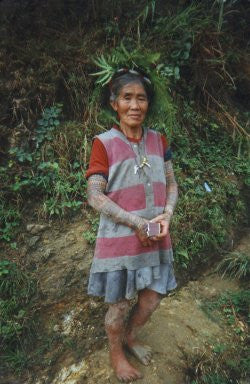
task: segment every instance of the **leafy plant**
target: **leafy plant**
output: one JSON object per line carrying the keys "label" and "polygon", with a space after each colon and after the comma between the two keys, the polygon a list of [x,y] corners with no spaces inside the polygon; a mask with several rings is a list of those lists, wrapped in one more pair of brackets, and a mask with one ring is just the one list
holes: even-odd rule
{"label": "leafy plant", "polygon": [[10,149],[9,154],[11,155],[15,155],[18,161],[22,163],[26,161],[31,162],[32,162],[32,154],[27,151],[27,149],[15,147],[14,147]]}
{"label": "leafy plant", "polygon": [[182,40],[177,40],[175,44],[175,46],[173,50],[170,54],[170,56],[167,64],[161,63],[157,65],[157,69],[160,74],[167,79],[172,78],[175,80],[179,80],[180,78],[180,70],[181,66],[185,65],[190,56],[190,52],[192,45],[191,41],[191,37],[188,33]]}
{"label": "leafy plant", "polygon": [[202,305],[202,309],[210,316],[213,318],[216,310],[218,312],[223,316],[227,322],[233,329],[236,334],[244,334],[246,327],[243,322],[249,322],[249,314],[250,290],[241,290],[234,292],[228,291],[215,299],[208,301]]}
{"label": "leafy plant", "polygon": [[36,135],[35,139],[36,143],[36,147],[38,147],[45,141],[52,141],[53,137],[54,137],[53,134],[55,130],[59,125],[60,123],[59,119],[58,119],[62,111],[62,104],[55,104],[55,105],[49,108],[45,108],[44,112],[43,113],[42,119],[38,120],[38,126],[36,129]]}
{"label": "leafy plant", "polygon": [[[83,176],[84,170],[82,161],[75,157],[83,149],[85,152],[86,140],[78,148],[73,145],[79,138],[79,131],[75,132],[70,142],[65,132],[65,128],[71,128],[70,124],[61,127],[59,132],[59,120],[62,108],[62,104],[57,104],[50,108],[46,108],[43,114],[42,119],[38,120],[38,125],[34,139],[35,143],[35,150],[30,153],[15,147],[9,152],[16,157],[17,162],[22,162],[26,159],[32,159],[32,169],[27,169],[20,175],[15,176],[15,180],[11,187],[14,192],[27,193],[39,190],[39,194],[44,194],[46,197],[44,201],[43,208],[44,214],[53,215],[63,215],[68,211],[73,211],[78,209],[83,201],[76,198],[81,195],[83,198],[86,183]],[[20,159],[20,152],[22,156]]]}
{"label": "leafy plant", "polygon": [[82,235],[83,235],[84,239],[91,245],[95,244],[97,232],[99,224],[99,215],[96,214],[94,215],[90,213],[87,213],[86,216],[87,221],[89,225],[89,229],[85,230]]}
{"label": "leafy plant", "polygon": [[20,213],[18,209],[18,207],[12,207],[6,203],[5,202],[3,198],[0,204],[0,240],[5,240],[3,241],[11,242],[13,239],[15,232],[15,230],[20,223]]}
{"label": "leafy plant", "polygon": [[127,68],[131,69],[142,68],[149,70],[145,72],[151,71],[150,66],[158,61],[160,57],[160,53],[155,53],[143,51],[137,48],[136,49],[128,51],[123,42],[121,42],[120,46],[112,50],[110,54],[105,57],[103,54],[92,61],[102,70],[91,74],[92,76],[96,76],[100,77],[96,80],[96,84],[106,85],[111,79],[114,74],[121,68]]}

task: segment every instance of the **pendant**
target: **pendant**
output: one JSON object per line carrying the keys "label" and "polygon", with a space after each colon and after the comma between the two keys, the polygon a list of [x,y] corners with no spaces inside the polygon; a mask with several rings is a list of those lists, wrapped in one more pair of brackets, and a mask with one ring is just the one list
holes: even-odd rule
{"label": "pendant", "polygon": [[146,157],[143,157],[142,161],[140,165],[134,165],[134,174],[138,174],[137,173],[139,174],[139,170],[140,170],[145,166],[149,167],[149,168],[151,167]]}
{"label": "pendant", "polygon": [[143,166],[148,166],[150,168],[151,167],[149,163],[148,162],[147,158],[145,157],[144,157],[142,162],[140,166],[140,168],[143,168]]}
{"label": "pendant", "polygon": [[135,165],[134,168],[134,174],[137,174],[138,170],[139,172],[140,167],[137,165]]}

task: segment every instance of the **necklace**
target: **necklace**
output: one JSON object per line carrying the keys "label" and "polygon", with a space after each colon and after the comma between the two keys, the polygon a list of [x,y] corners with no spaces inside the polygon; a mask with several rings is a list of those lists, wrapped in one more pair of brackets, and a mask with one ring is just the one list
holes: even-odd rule
{"label": "necklace", "polygon": [[[145,166],[149,168],[151,168],[151,165],[150,165],[146,156],[145,153],[144,134],[142,140],[144,151],[143,150],[144,154],[143,157],[140,152],[140,148],[138,143],[138,150],[140,159],[140,163],[138,163],[137,159],[137,155],[136,155],[135,160],[136,164],[134,166],[134,174],[140,173],[140,172],[143,168]],[[131,143],[128,139],[127,139],[131,148],[135,154],[136,154]]]}
{"label": "necklace", "polygon": [[144,138],[145,134],[143,132],[143,135],[141,141],[143,144],[143,151],[144,155],[142,156],[140,152],[140,147],[138,143],[138,150],[140,159],[140,163],[138,163],[137,159],[137,155],[133,148],[133,147],[130,141],[124,132],[120,129],[119,130],[125,137],[128,143],[132,150],[135,154],[136,155],[135,160],[134,170],[134,174],[140,173],[140,172],[144,167],[145,166],[149,168],[151,168],[151,166],[145,154],[145,145]]}

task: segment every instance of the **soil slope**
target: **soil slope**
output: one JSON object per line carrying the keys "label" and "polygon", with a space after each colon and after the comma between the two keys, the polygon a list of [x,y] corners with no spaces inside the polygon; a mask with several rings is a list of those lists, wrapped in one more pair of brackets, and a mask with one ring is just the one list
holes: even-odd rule
{"label": "soil slope", "polygon": [[[41,292],[41,314],[45,328],[56,336],[60,336],[64,341],[64,348],[59,347],[50,350],[47,354],[48,365],[42,368],[38,360],[33,372],[27,375],[24,379],[4,378],[0,376],[0,384],[15,383],[44,384],[105,384],[118,382],[109,365],[107,343],[103,323],[104,316],[107,306],[100,300],[86,296],[87,277],[93,251],[83,238],[82,233],[89,229],[78,220],[66,225],[38,227],[28,226],[22,237],[22,244],[19,249],[20,256],[38,278]],[[226,279],[222,279],[211,269],[195,281],[191,281],[186,285],[162,300],[161,304],[141,333],[140,337],[148,344],[152,346],[154,352],[152,364],[147,367],[141,366],[132,356],[128,357],[143,373],[145,377],[139,383],[146,384],[181,384],[188,383],[188,361],[194,356],[215,344],[229,342],[232,337],[230,329],[218,319],[210,319],[201,308],[201,303],[227,290],[239,290],[238,281]],[[239,249],[249,253],[250,247],[250,234],[241,241]]]}

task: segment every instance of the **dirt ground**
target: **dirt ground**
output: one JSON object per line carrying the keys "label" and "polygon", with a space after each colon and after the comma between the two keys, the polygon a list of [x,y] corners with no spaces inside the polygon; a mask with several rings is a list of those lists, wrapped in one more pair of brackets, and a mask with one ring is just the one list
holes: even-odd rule
{"label": "dirt ground", "polygon": [[[59,225],[51,227],[29,227],[23,236],[19,251],[19,256],[38,277],[41,294],[41,315],[46,328],[56,335],[61,335],[71,346],[61,353],[57,351],[57,358],[51,359],[55,351],[48,352],[52,362],[46,367],[41,368],[38,361],[34,368],[34,372],[30,373],[23,379],[0,378],[0,384],[115,384],[117,381],[109,365],[107,342],[103,325],[104,315],[108,307],[98,299],[86,296],[87,278],[92,256],[92,249],[83,238],[82,233],[89,229],[78,220],[63,227]],[[223,279],[215,273],[213,267],[197,280],[192,281],[169,296],[163,299],[159,307],[142,331],[140,337],[145,343],[151,345],[154,352],[151,364],[147,367],[140,365],[133,357],[128,356],[130,361],[143,372],[144,378],[138,382],[142,384],[182,384],[189,383],[187,358],[212,347],[216,343],[230,341],[231,336],[224,324],[208,317],[201,308],[201,303],[218,295],[228,290],[238,290],[239,286],[237,280]],[[250,251],[250,235],[244,237],[239,246],[239,250]]]}
{"label": "dirt ground", "polygon": [[[223,280],[214,275],[203,277],[200,281],[191,282],[174,295],[166,298],[162,301],[160,307],[153,315],[149,322],[142,331],[140,336],[143,341],[152,346],[154,352],[152,364],[146,367],[137,363],[135,359],[129,356],[130,361],[143,372],[144,378],[138,382],[144,384],[183,384],[188,382],[186,356],[191,355],[210,347],[215,343],[224,342],[226,337],[225,330],[220,324],[209,319],[200,308],[201,300],[212,297],[228,289],[233,290],[238,290],[237,283],[227,280]],[[101,383],[102,384],[113,384],[118,383],[109,365],[108,352],[106,343],[103,348],[94,352],[89,356],[76,364],[69,359],[64,362],[53,379],[52,384],[78,384],[82,383],[91,384]],[[43,384],[48,382],[39,380],[34,384]]]}

